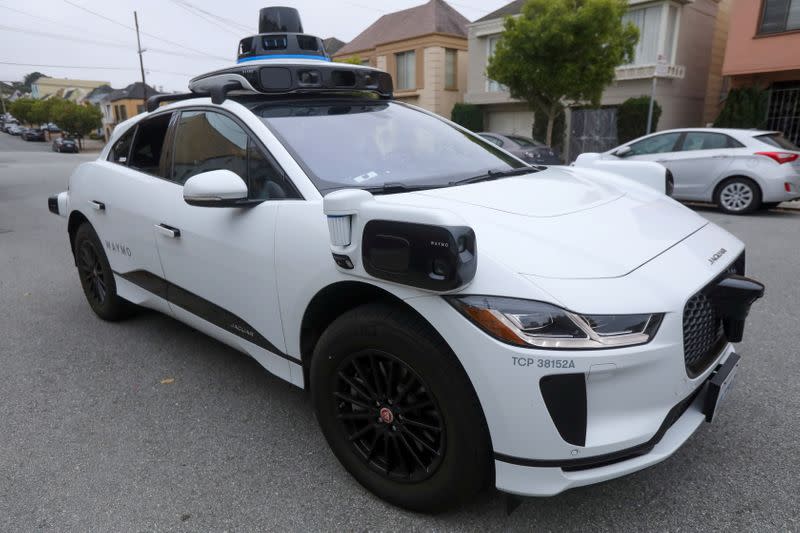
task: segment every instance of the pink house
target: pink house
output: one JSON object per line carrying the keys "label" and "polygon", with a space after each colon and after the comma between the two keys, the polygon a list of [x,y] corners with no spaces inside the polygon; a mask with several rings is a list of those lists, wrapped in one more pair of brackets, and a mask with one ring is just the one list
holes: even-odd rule
{"label": "pink house", "polygon": [[734,0],[731,13],[722,73],[729,78],[730,87],[757,86],[769,90],[770,96],[767,127],[783,131],[786,136],[795,142],[800,141],[800,0]]}

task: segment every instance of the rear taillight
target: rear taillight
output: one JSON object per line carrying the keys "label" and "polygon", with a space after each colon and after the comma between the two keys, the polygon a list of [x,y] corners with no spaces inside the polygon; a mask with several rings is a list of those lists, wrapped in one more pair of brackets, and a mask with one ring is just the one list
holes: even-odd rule
{"label": "rear taillight", "polygon": [[758,152],[754,155],[759,155],[766,156],[781,164],[793,162],[800,158],[800,154],[787,152]]}

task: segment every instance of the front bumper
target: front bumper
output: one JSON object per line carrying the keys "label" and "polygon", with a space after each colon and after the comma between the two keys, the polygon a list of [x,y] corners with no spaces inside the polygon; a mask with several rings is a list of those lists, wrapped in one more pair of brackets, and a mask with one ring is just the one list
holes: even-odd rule
{"label": "front bumper", "polygon": [[[552,496],[572,488],[598,483],[626,475],[659,463],[675,453],[694,433],[707,418],[707,406],[708,384],[704,383],[686,398],[674,406],[667,415],[656,434],[649,440],[637,446],[606,455],[557,462],[525,461],[511,459],[495,453],[496,486],[501,491],[524,496]],[[723,364],[734,352],[729,345],[717,367]]]}
{"label": "front bumper", "polygon": [[[649,343],[632,347],[597,350],[546,350],[517,347],[499,342],[482,331],[437,296],[413,298],[406,300],[434,325],[459,358],[472,383],[483,408],[495,455],[496,487],[510,493],[534,496],[553,495],[572,487],[594,483],[639,470],[666,458],[688,439],[704,419],[702,409],[705,383],[716,367],[733,353],[733,346],[723,340],[697,372],[688,370],[684,352],[683,309],[689,298],[730,269],[744,247],[733,236],[710,224],[632,273],[620,278],[556,280],[527,277],[533,284],[557,296],[560,306],[586,313],[641,313],[667,310],[658,333]],[[570,375],[578,377],[584,396],[573,402],[569,410],[583,406],[584,413],[574,418],[582,423],[582,433],[569,431],[569,423],[561,425],[552,407],[569,402],[570,392],[555,402],[546,400],[542,382],[557,375],[567,384]],[[469,290],[477,294],[493,294],[484,288],[479,273]],[[526,294],[524,287],[514,286],[504,295],[522,297]],[[706,259],[713,253],[724,248],[724,259],[713,261]]]}

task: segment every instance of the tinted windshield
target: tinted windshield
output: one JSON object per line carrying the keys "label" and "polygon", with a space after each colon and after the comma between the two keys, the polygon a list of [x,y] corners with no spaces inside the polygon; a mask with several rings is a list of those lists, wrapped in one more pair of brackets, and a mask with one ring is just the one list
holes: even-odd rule
{"label": "tinted windshield", "polygon": [[453,181],[486,173],[490,170],[502,171],[526,166],[484,140],[465,133],[436,118],[395,102],[356,100],[350,101],[322,101],[289,103],[254,103],[249,106],[279,138],[322,192],[345,187],[371,188],[389,184],[400,184],[407,187],[446,186]]}
{"label": "tinted windshield", "polygon": [[535,141],[524,137],[514,136],[507,136],[512,140],[522,147],[525,148],[529,148],[536,147],[541,145]]}
{"label": "tinted windshield", "polygon": [[785,150],[800,151],[800,148],[784,137],[779,133],[771,133],[756,136],[756,139],[775,147],[785,149]]}

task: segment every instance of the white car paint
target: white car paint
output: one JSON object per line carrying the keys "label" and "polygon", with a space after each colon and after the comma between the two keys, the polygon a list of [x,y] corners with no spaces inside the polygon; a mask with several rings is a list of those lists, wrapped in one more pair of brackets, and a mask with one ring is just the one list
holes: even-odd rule
{"label": "white car paint", "polygon": [[[759,136],[779,133],[774,131],[715,128],[687,128],[661,131],[631,141],[600,155],[601,159],[613,161],[648,161],[660,163],[672,172],[675,183],[673,197],[680,200],[716,201],[716,193],[727,180],[737,177],[743,177],[754,181],[759,187],[763,202],[776,203],[800,198],[800,158],[782,164],[758,152],[800,154],[795,150],[778,147],[764,142]],[[615,155],[621,149],[632,147],[643,140],[662,139],[670,135],[686,139],[689,135],[707,133],[723,135],[735,141],[735,147],[703,149],[703,144],[692,145],[694,149],[630,155],[619,157]],[[673,147],[684,148],[686,144]]]}
{"label": "white car paint", "polygon": [[[361,227],[374,218],[470,225],[477,235],[479,264],[474,280],[456,293],[503,296],[548,302],[585,313],[666,313],[654,340],[639,346],[598,350],[550,350],[516,347],[496,341],[455,311],[439,294],[370,277],[358,264],[353,271],[337,267],[331,259],[332,245],[322,196],[287,149],[253,113],[232,99],[214,107],[208,99],[196,99],[163,106],[156,113],[200,105],[223,109],[235,115],[263,143],[301,193],[303,200],[269,200],[250,208],[204,208],[185,203],[183,186],[107,161],[110,148],[131,126],[153,114],[143,114],[120,126],[96,161],[82,164],[71,177],[68,191],[58,195],[57,210],[65,218],[80,213],[93,225],[104,245],[121,297],[166,313],[255,358],[270,372],[300,387],[306,387],[301,360],[301,323],[311,300],[324,288],[341,281],[358,280],[387,290],[421,314],[452,348],[471,381],[485,413],[495,453],[531,461],[561,461],[615,452],[650,441],[672,407],[703,384],[711,372],[734,351],[727,343],[700,375],[689,378],[684,364],[682,316],[686,300],[725,271],[745,249],[739,240],[656,190],[615,175],[582,167],[555,167],[538,173],[490,182],[375,197],[364,192],[356,206],[350,254],[357,259]],[[558,467],[534,467],[495,458],[496,487],[518,495],[546,495],[624,475],[664,459],[690,437],[702,419],[701,394],[648,454],[605,466],[568,473]],[[588,412],[586,445],[578,447],[564,441],[553,424],[537,385],[542,376],[568,372],[584,373],[587,377]],[[236,314],[254,329],[244,335],[220,327],[127,280],[122,274],[145,270]],[[553,361],[568,358],[576,368],[567,370],[515,364],[515,359]],[[178,239],[155,229],[162,224],[181,229]],[[250,333],[266,338],[270,347],[247,340]],[[712,263],[707,259],[722,248],[726,255]]]}

